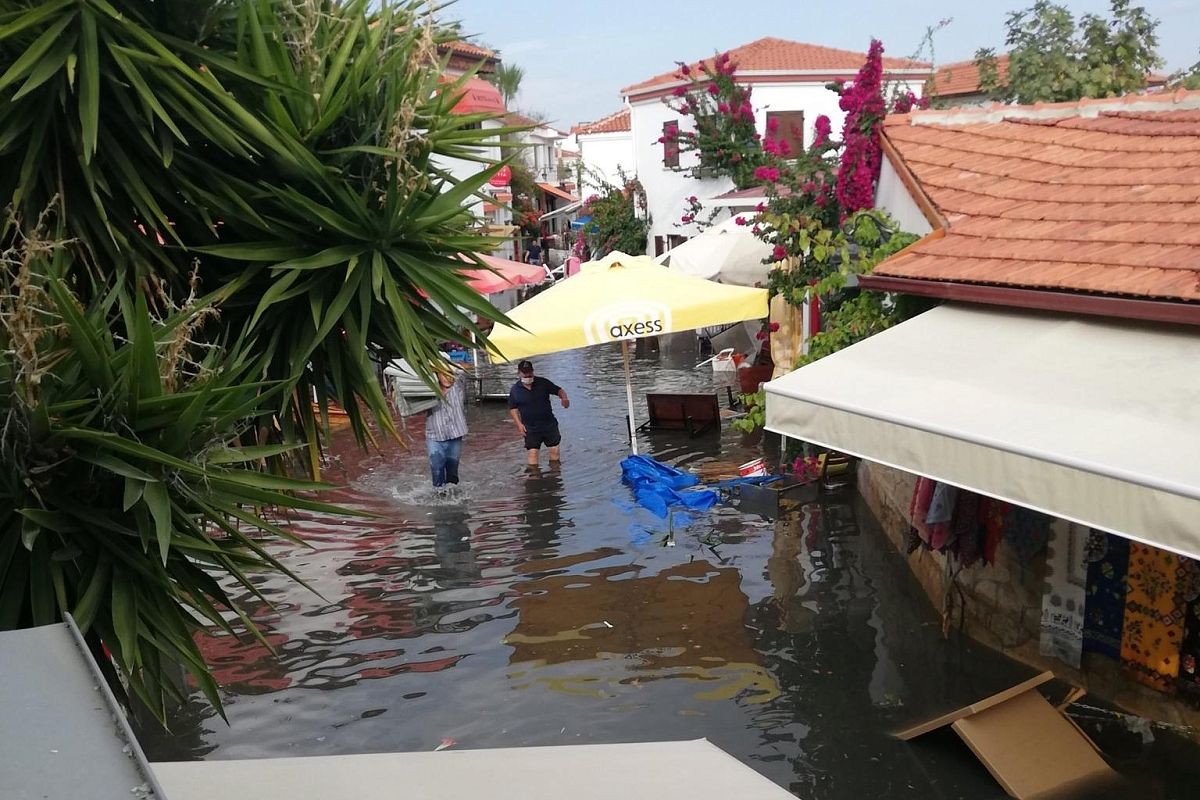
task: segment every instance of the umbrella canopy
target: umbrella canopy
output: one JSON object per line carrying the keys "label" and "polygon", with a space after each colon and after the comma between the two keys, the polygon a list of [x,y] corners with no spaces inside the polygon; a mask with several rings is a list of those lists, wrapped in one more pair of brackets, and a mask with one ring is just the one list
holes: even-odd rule
{"label": "umbrella canopy", "polygon": [[771,257],[773,247],[752,234],[750,226],[737,224],[736,216],[673,248],[660,258],[660,262],[684,274],[741,286],[766,285],[771,264],[763,262]]}
{"label": "umbrella canopy", "polygon": [[631,447],[637,453],[629,362],[628,345],[629,340],[766,317],[768,313],[768,292],[763,289],[728,286],[661,267],[648,256],[633,256],[615,251],[601,260],[585,263],[571,280],[560,282],[513,309],[507,316],[518,328],[497,324],[488,338],[494,361],[502,362],[609,342],[621,341],[625,368]]}
{"label": "umbrella canopy", "polygon": [[651,258],[615,252],[601,260],[585,263],[571,280],[560,282],[513,309],[507,316],[524,330],[497,324],[488,339],[496,361],[508,361],[608,342],[623,341],[767,317],[767,290],[723,285],[658,266]]}
{"label": "umbrella canopy", "polygon": [[542,266],[526,264],[512,260],[478,253],[479,258],[491,269],[466,269],[462,271],[468,278],[468,285],[480,294],[487,295],[493,294],[522,285],[538,284],[546,279],[546,271]]}

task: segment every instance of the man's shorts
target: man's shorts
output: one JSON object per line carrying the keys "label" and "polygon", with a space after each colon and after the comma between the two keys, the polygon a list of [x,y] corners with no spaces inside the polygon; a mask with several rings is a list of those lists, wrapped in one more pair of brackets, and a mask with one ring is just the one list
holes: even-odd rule
{"label": "man's shorts", "polygon": [[560,445],[561,439],[560,429],[556,425],[554,428],[546,430],[536,431],[527,430],[524,439],[526,450],[534,450],[539,449],[543,444],[547,447],[556,447]]}

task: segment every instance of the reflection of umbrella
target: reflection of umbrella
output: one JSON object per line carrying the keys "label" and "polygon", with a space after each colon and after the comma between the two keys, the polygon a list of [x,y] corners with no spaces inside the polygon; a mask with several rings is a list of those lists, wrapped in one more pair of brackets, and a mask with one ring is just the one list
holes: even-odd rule
{"label": "reflection of umbrella", "polygon": [[771,257],[773,247],[753,234],[750,226],[738,225],[736,216],[669,250],[658,262],[687,275],[743,286],[766,285],[771,265],[763,262]]}
{"label": "reflection of umbrella", "polygon": [[498,362],[615,341],[621,341],[625,368],[631,447],[636,454],[628,340],[704,327],[767,317],[767,290],[727,286],[672,271],[654,264],[651,258],[615,252],[601,260],[584,264],[573,279],[558,283],[510,311],[508,317],[524,330],[497,324],[488,340]]}
{"label": "reflection of umbrella", "polygon": [[467,276],[469,286],[477,292],[484,295],[493,294],[522,285],[538,284],[545,280],[546,272],[541,266],[525,264],[517,261],[484,254],[476,254],[489,269],[464,269],[463,274]]}

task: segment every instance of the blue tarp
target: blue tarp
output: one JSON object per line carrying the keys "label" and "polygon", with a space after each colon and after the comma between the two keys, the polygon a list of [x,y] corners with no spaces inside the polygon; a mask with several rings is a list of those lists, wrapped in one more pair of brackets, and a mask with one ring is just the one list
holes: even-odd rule
{"label": "blue tarp", "polygon": [[577,230],[582,228],[593,220],[591,215],[580,217],[570,223],[570,227]]}
{"label": "blue tarp", "polygon": [[680,507],[696,511],[705,511],[713,507],[719,500],[718,492],[707,489],[689,489],[699,484],[699,479],[695,476],[645,456],[630,455],[621,462],[623,481],[632,487],[637,504],[649,510],[659,517],[666,520],[669,508]]}

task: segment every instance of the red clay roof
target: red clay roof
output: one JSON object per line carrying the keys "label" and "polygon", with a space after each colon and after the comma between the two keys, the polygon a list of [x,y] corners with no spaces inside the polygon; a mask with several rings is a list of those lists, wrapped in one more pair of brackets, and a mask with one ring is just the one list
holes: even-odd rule
{"label": "red clay roof", "polygon": [[517,112],[509,112],[501,119],[506,126],[515,127],[541,127],[543,123]]}
{"label": "red clay roof", "polygon": [[553,185],[548,183],[538,183],[537,186],[545,192],[556,196],[568,202],[574,202],[579,199],[568,192]]}
{"label": "red clay roof", "polygon": [[624,108],[599,120],[588,123],[581,123],[571,128],[571,134],[586,134],[623,132],[631,130],[631,116],[630,109]]}
{"label": "red clay roof", "polygon": [[877,266],[874,274],[882,276],[1200,302],[1200,90],[1068,103],[919,112],[887,118],[883,134],[899,158],[898,171],[908,171],[946,223],[945,236],[929,236]]}
{"label": "red clay roof", "polygon": [[442,43],[437,46],[438,51],[442,53],[448,52],[471,58],[488,59],[494,59],[497,55],[495,51],[461,40]]}
{"label": "red clay roof", "polygon": [[[937,69],[931,82],[929,94],[941,98],[953,98],[981,93],[979,70],[973,59],[945,65]],[[1000,54],[996,56],[999,81],[1002,85],[1007,77],[1009,65],[1009,54]],[[1160,87],[1166,84],[1168,76],[1158,73],[1147,74],[1148,87]]]}
{"label": "red clay roof", "polygon": [[[974,60],[946,64],[936,71],[932,80],[930,95],[943,98],[975,94],[981,93],[979,70]],[[1007,76],[1009,57],[1006,53],[996,56],[998,76],[1002,84]]]}
{"label": "red clay roof", "polygon": [[[770,37],[766,37],[729,51],[731,59],[740,71],[807,72],[854,72],[863,65],[865,53],[839,49]],[[622,94],[635,94],[680,80],[677,69],[660,74],[649,79],[622,89]],[[883,58],[885,70],[929,68],[929,64],[901,58]],[[689,65],[694,70],[699,70],[700,61]],[[713,59],[709,58],[707,62],[711,64]]]}

